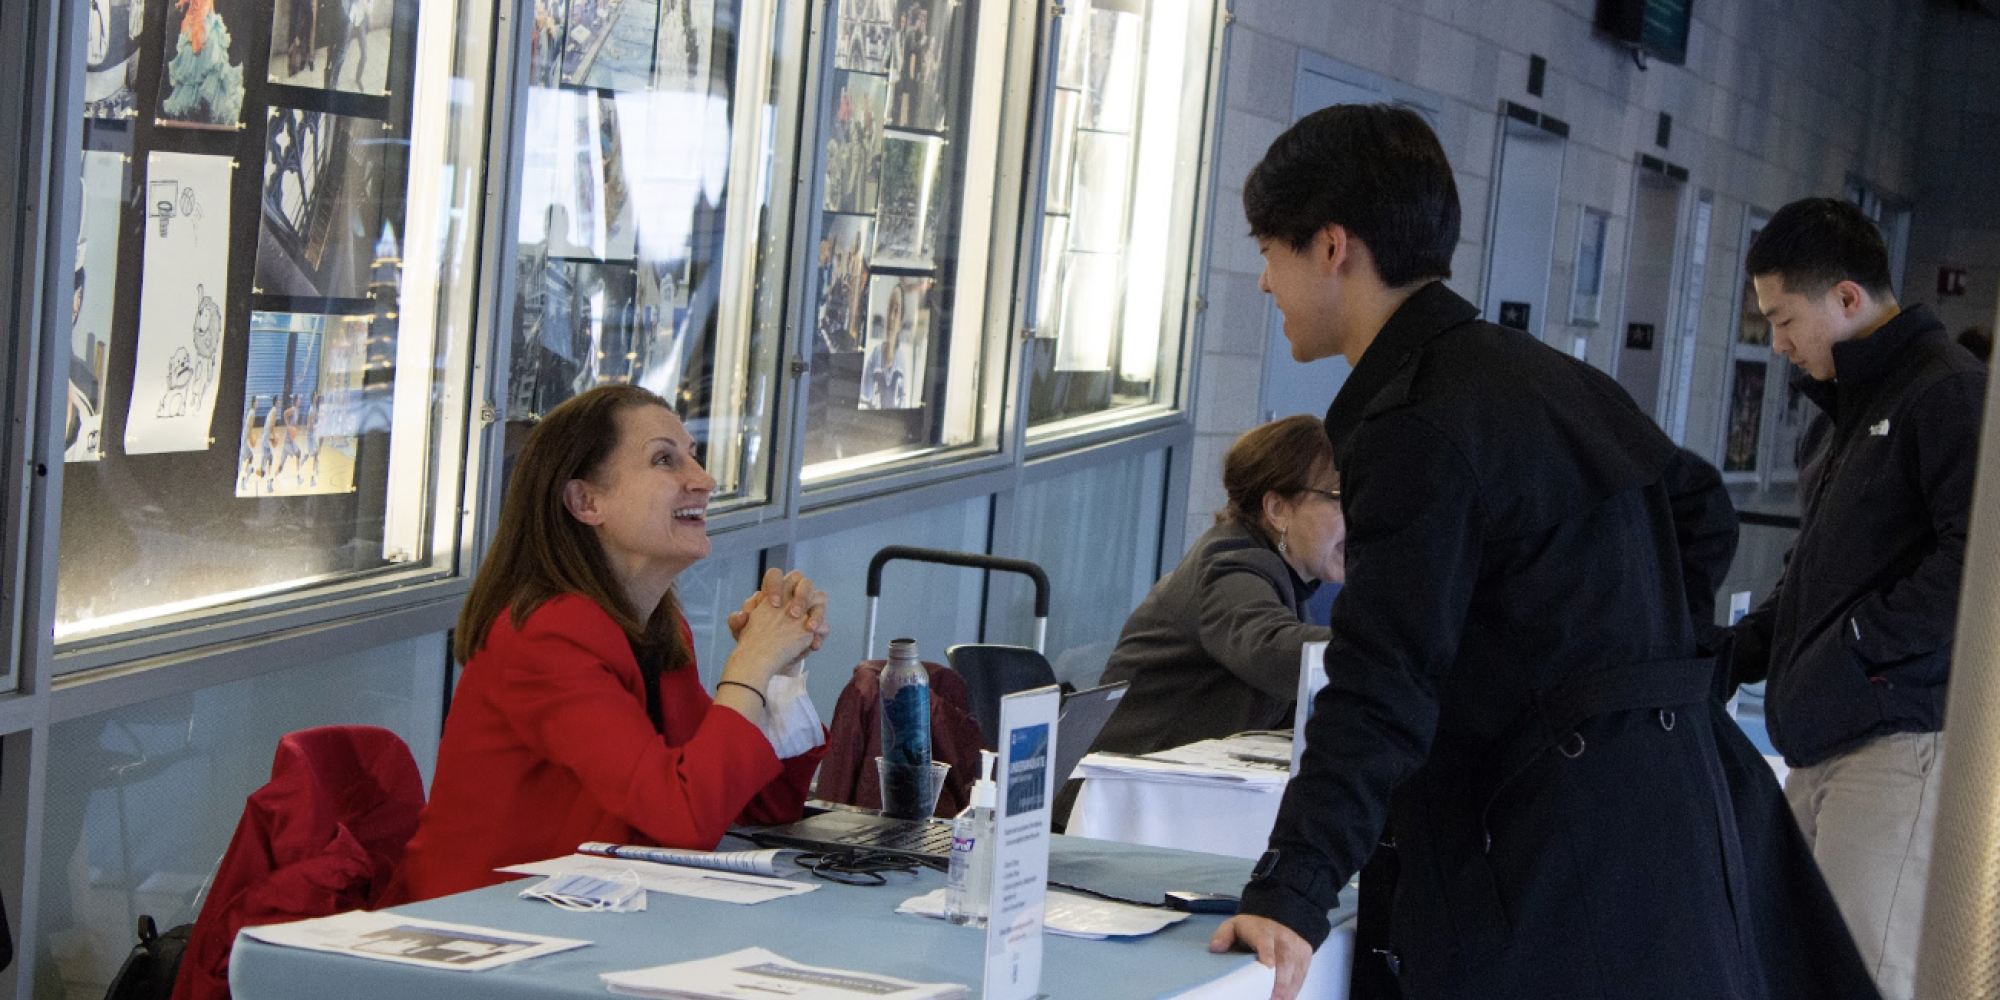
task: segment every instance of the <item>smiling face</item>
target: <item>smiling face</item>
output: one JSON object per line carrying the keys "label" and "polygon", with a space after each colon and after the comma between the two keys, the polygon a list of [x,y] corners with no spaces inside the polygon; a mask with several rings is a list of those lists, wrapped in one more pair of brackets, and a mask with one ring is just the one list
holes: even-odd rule
{"label": "smiling face", "polygon": [[1270,294],[1283,317],[1283,331],[1296,361],[1309,362],[1341,353],[1333,318],[1332,268],[1328,264],[1328,235],[1322,230],[1304,250],[1294,248],[1283,239],[1259,238],[1259,250],[1264,259],[1264,269],[1260,278],[1260,289]]}
{"label": "smiling face", "polygon": [[572,515],[594,529],[612,571],[627,585],[642,577],[672,577],[710,553],[704,512],[716,483],[695,458],[695,443],[678,417],[664,407],[645,405],[626,408],[617,414],[618,442],[603,462],[584,479],[572,480],[564,496]]}

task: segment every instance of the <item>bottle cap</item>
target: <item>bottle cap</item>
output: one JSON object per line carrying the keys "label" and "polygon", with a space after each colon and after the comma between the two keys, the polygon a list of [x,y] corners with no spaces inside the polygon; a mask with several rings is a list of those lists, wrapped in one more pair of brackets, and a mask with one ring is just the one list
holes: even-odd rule
{"label": "bottle cap", "polygon": [[979,808],[993,809],[997,801],[997,787],[994,778],[998,756],[996,752],[981,749],[981,776],[975,781],[972,796],[972,805]]}

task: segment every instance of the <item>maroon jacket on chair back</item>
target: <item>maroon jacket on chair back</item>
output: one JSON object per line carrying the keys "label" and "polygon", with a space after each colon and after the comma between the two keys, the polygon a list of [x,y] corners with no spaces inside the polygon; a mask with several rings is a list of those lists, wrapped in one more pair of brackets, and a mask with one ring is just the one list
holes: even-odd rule
{"label": "maroon jacket on chair back", "polygon": [[[880,674],[887,661],[879,659],[858,663],[852,678],[838,698],[828,736],[828,747],[815,790],[817,798],[879,810],[881,806],[879,776],[873,759],[881,754],[880,711]],[[951,765],[933,815],[952,817],[970,803],[970,789],[979,769],[982,740],[976,720],[971,713],[965,680],[949,667],[925,661],[931,692],[933,758]]]}
{"label": "maroon jacket on chair back", "polygon": [[370,907],[386,886],[413,832],[425,798],[421,778],[407,745],[391,731],[371,726],[330,726],[287,734],[278,744],[270,781],[251,794],[195,925],[176,982],[173,1000],[226,1000],[229,952],[239,928],[292,921]]}

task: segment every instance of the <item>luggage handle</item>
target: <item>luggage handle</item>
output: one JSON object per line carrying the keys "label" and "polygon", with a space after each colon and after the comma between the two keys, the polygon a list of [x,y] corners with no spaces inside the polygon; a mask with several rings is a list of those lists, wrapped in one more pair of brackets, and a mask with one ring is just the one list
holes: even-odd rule
{"label": "luggage handle", "polygon": [[868,608],[863,651],[864,658],[871,654],[876,628],[876,615],[881,589],[882,569],[891,560],[914,561],[1016,573],[1031,577],[1035,587],[1036,651],[1043,651],[1050,605],[1050,584],[1045,571],[1034,562],[1021,559],[902,545],[890,545],[879,550],[870,561],[866,581]]}

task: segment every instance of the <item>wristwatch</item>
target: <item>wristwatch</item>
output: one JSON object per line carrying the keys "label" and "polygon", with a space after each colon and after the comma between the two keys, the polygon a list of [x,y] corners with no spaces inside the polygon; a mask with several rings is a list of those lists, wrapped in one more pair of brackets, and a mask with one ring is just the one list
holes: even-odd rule
{"label": "wristwatch", "polygon": [[1258,881],[1270,876],[1275,869],[1279,861],[1280,853],[1277,849],[1273,848],[1265,851],[1259,858],[1252,871],[1251,880]]}

